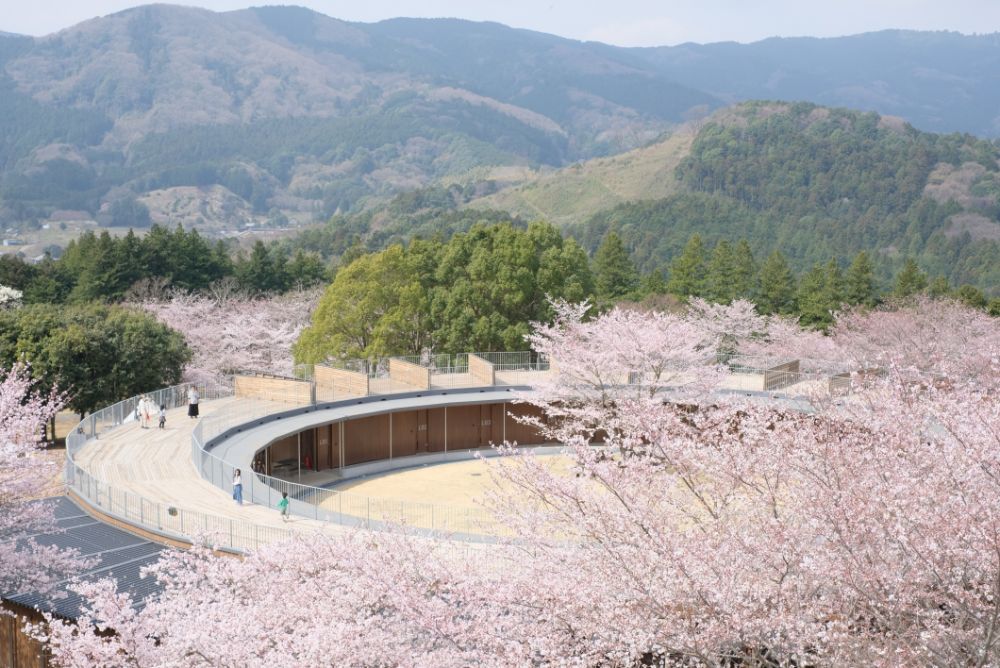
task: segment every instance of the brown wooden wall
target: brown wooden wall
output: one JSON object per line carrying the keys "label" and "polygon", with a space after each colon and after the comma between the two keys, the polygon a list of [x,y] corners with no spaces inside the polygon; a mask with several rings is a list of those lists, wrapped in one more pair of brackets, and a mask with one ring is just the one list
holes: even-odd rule
{"label": "brown wooden wall", "polygon": [[297,441],[296,434],[279,440],[273,443],[269,447],[267,462],[267,474],[272,476],[275,472],[275,463],[284,460],[297,459],[298,455]]}
{"label": "brown wooden wall", "polygon": [[389,458],[389,416],[385,414],[345,421],[344,430],[344,465],[348,466],[353,464]]}
{"label": "brown wooden wall", "polygon": [[406,411],[392,414],[392,457],[399,457],[413,455],[418,452],[418,443],[420,411]]}
{"label": "brown wooden wall", "polygon": [[[479,448],[501,443],[505,440],[523,445],[543,444],[543,438],[534,427],[518,423],[515,417],[528,415],[542,417],[541,410],[528,404],[494,403],[455,406],[407,411],[355,419],[314,427],[301,432],[302,464],[308,454],[314,470],[322,470],[366,462],[425,453]],[[271,443],[269,459],[272,470],[274,462],[296,458],[298,454],[297,434]]]}
{"label": "brown wooden wall", "polygon": [[0,666],[7,668],[45,668],[49,665],[47,656],[43,645],[23,632],[23,627],[26,620],[36,623],[43,622],[42,616],[35,611],[17,605],[4,602],[2,606],[4,612],[14,613],[15,616],[0,613]]}
{"label": "brown wooden wall", "polygon": [[540,417],[544,415],[541,409],[529,404],[507,404],[508,410],[508,415],[506,419],[506,440],[521,445],[537,444],[542,442],[542,438],[535,427],[518,423],[515,416],[525,416]]}
{"label": "brown wooden wall", "polygon": [[446,417],[444,408],[435,408],[426,410],[427,428],[427,452],[442,452],[446,450],[446,440],[445,433]]}

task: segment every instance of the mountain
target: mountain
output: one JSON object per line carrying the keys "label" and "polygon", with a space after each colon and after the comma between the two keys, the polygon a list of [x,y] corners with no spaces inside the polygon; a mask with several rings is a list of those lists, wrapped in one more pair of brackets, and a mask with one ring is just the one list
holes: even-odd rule
{"label": "mountain", "polygon": [[758,258],[780,249],[800,271],[832,257],[845,262],[861,249],[876,254],[886,276],[907,257],[915,257],[930,275],[945,275],[954,285],[975,284],[991,294],[1000,294],[1000,150],[995,144],[966,135],[941,135],[919,131],[897,118],[803,103],[751,102],[718,111],[709,119],[683,128],[661,142],[611,158],[598,159],[534,177],[519,186],[468,202],[468,209],[499,209],[519,216],[560,222],[592,252],[610,229],[618,232],[641,270],[664,269],[695,232],[711,246],[721,239],[747,239]]}
{"label": "mountain", "polygon": [[117,199],[137,195],[153,210],[153,221],[170,216],[171,189],[220,185],[246,201],[257,215],[276,209],[323,215],[357,206],[366,196],[392,194],[442,178],[464,176],[472,169],[509,165],[561,165],[574,160],[614,152],[648,140],[675,123],[719,105],[713,97],[672,82],[631,52],[485,23],[401,19],[374,24],[351,24],[295,7],[267,7],[226,13],[154,4],[86,22],[39,40],[0,39],[0,134],[3,175],[2,192],[11,218],[45,214],[51,207],[97,212]]}
{"label": "mountain", "polygon": [[823,105],[878,111],[882,114],[900,116],[919,129],[943,133],[959,131],[987,137],[1000,137],[1000,34],[967,35],[951,32],[929,32],[889,30],[837,38],[773,38],[749,44],[725,43],[695,44],[635,50],[660,72],[675,81],[693,86],[730,102],[758,99],[814,102]]}
{"label": "mountain", "polygon": [[[998,36],[968,37],[950,33],[883,32],[838,39],[767,40],[750,45],[714,44],[631,50],[496,25],[457,20],[395,19],[372,24],[345,22],[299,7],[266,7],[222,13],[169,5],[149,5],[94,19],[42,38],[0,34],[0,224],[17,227],[41,221],[95,218],[105,224],[180,223],[217,230],[245,223],[284,225],[286,220],[309,221],[363,208],[410,190],[443,183],[497,190],[529,170],[545,171],[641,147],[690,120],[699,119],[730,102],[751,98],[808,100],[899,115],[921,129],[999,134]],[[578,186],[595,208],[668,192],[672,182],[634,183],[621,177],[608,194],[598,195],[583,181]],[[626,163],[608,159],[600,169],[615,171]],[[641,152],[621,160],[642,160]]]}

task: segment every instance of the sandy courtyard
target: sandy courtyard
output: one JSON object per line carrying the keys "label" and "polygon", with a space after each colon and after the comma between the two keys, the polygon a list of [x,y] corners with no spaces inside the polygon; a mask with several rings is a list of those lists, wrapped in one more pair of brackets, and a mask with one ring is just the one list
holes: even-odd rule
{"label": "sandy courtyard", "polygon": [[[367,477],[337,485],[336,490],[365,496],[452,506],[476,506],[486,491],[499,489],[488,464],[479,459],[459,462],[430,465]],[[539,459],[554,471],[569,474],[572,463],[569,457],[561,455],[538,455]],[[497,460],[492,460],[494,468]]]}

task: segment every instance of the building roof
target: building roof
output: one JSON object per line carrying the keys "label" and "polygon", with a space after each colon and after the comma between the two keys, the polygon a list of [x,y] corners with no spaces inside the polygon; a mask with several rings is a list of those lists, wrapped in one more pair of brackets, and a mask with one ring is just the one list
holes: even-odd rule
{"label": "building roof", "polygon": [[2,593],[2,600],[74,620],[79,616],[83,601],[79,595],[68,589],[73,580],[94,580],[110,577],[117,582],[119,592],[128,593],[136,603],[136,607],[141,608],[149,597],[159,592],[162,588],[154,578],[141,576],[141,569],[157,561],[165,547],[97,520],[66,496],[47,498],[43,502],[52,505],[59,531],[32,536],[38,544],[77,549],[82,555],[94,558],[97,562],[88,569],[75,573],[57,585],[53,591],[42,593],[35,591]]}

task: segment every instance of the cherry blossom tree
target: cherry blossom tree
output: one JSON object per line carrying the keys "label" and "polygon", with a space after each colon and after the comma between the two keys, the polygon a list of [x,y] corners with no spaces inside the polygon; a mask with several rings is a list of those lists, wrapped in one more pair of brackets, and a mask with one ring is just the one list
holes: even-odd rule
{"label": "cherry blossom tree", "polygon": [[36,391],[28,369],[23,366],[16,366],[4,373],[0,383],[0,593],[15,593],[48,589],[51,585],[82,565],[75,552],[37,544],[31,536],[57,530],[51,508],[37,499],[38,490],[46,488],[58,471],[58,465],[40,455],[45,424],[62,406],[65,397],[57,393],[43,395]]}
{"label": "cherry blossom tree", "polygon": [[[150,571],[166,588],[138,612],[106,583],[85,586],[91,607],[78,626],[53,623],[48,633],[57,665],[235,665],[301,663],[398,666],[883,665],[997,666],[1000,659],[1000,344],[982,331],[976,351],[952,344],[930,373],[908,358],[911,335],[886,336],[882,373],[840,403],[818,403],[807,412],[780,401],[762,403],[697,389],[716,372],[712,352],[727,329],[755,334],[761,323],[732,328],[704,325],[705,314],[666,317],[613,311],[585,322],[586,305],[559,304],[555,324],[537,326],[531,343],[556,363],[553,381],[522,397],[549,412],[541,426],[563,441],[576,465],[571,476],[558,472],[534,455],[511,447],[488,465],[504,481],[487,505],[514,533],[504,543],[479,547],[399,533],[360,531],[333,538],[307,536],[239,559],[217,559],[204,549],[173,553]],[[968,323],[964,314],[942,313],[939,329]],[[963,371],[984,364],[974,377]],[[600,431],[603,445],[590,441]]]}
{"label": "cherry blossom tree", "polygon": [[[108,581],[79,586],[90,605],[76,625],[51,619],[47,632],[35,629],[48,639],[55,665],[79,667],[98,665],[133,666],[168,665],[202,666],[295,665],[345,665],[459,667],[473,665],[524,666],[547,656],[562,656],[579,649],[560,628],[561,620],[548,617],[547,598],[524,597],[526,571],[513,570],[501,579],[487,566],[497,563],[483,554],[459,555],[451,545],[401,535],[359,532],[339,538],[315,536],[262,550],[242,560],[216,557],[206,548],[172,552],[146,574],[161,581],[165,592],[139,610]],[[568,644],[549,645],[546,640],[556,637]]]}
{"label": "cherry blossom tree", "polygon": [[281,375],[291,375],[293,368],[291,347],[307,324],[319,295],[315,290],[268,297],[253,298],[239,293],[205,296],[176,293],[166,299],[142,302],[138,305],[169,326],[183,333],[195,357],[185,370],[185,382],[212,383],[235,371],[244,370],[265,371]]}
{"label": "cherry blossom tree", "polygon": [[4,285],[0,285],[0,309],[5,309],[16,308],[20,306],[22,302],[23,295],[22,291]]}
{"label": "cherry blossom tree", "polygon": [[[614,456],[590,446],[586,431],[574,434],[563,422],[540,425],[572,445],[580,476],[566,478],[517,450],[494,466],[520,493],[493,497],[493,507],[515,529],[518,543],[530,545],[534,563],[571,580],[562,585],[578,594],[562,601],[584,635],[601,640],[609,652],[635,648],[625,663],[646,659],[714,665],[739,661],[752,664],[817,663],[839,665],[991,665],[1000,660],[997,638],[1000,596],[1000,344],[984,327],[976,335],[977,348],[949,344],[932,369],[958,372],[944,383],[913,362],[910,333],[883,334],[885,373],[849,401],[837,405],[818,403],[809,414],[778,404],[752,404],[716,396],[652,402],[632,393],[615,396],[613,413],[593,395],[577,394],[573,419],[593,425],[611,424],[606,439]],[[585,355],[566,334],[539,329],[537,346],[553,343],[553,358]],[[543,386],[529,401],[560,414],[568,393]],[[942,308],[930,329],[969,326],[969,314]],[[873,329],[909,323],[910,317],[867,324]],[[602,363],[614,370],[614,358]]]}
{"label": "cherry blossom tree", "polygon": [[827,334],[803,331],[794,319],[771,318],[763,336],[749,339],[740,347],[744,353],[807,359],[819,368],[864,370],[888,366],[900,366],[934,375],[967,378],[980,378],[988,368],[991,353],[1000,338],[1000,328],[995,318],[952,299],[919,296],[902,301],[890,302],[875,309],[853,307],[838,313],[834,324]]}

